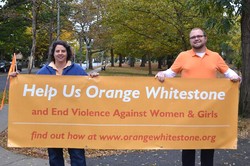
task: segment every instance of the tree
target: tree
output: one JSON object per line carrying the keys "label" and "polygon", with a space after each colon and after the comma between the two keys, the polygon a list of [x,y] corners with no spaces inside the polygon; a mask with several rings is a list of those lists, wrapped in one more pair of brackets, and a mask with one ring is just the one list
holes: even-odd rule
{"label": "tree", "polygon": [[[159,0],[154,2],[142,0],[132,1],[134,0],[116,0],[115,3],[110,0],[104,0],[103,2],[105,6],[105,11],[103,15],[103,19],[106,26],[109,26],[110,33],[113,40],[110,40],[115,53],[120,55],[129,56],[133,56],[139,58],[145,56],[149,59],[155,59],[159,57],[173,56],[183,50],[185,50],[189,47],[187,35],[190,29],[195,25],[202,25],[204,22],[201,16],[198,15],[196,11],[191,8],[188,2],[184,0],[172,1],[174,0]],[[152,72],[149,64],[149,74],[153,73]]]}
{"label": "tree", "polygon": [[[43,61],[48,60],[48,49],[52,42],[58,39],[67,41],[72,42],[74,38],[73,24],[72,23],[69,19],[70,18],[70,14],[72,10],[69,4],[72,0],[60,0],[60,13],[58,13],[58,5],[57,0],[37,0],[37,41],[35,57],[37,61]],[[58,15],[60,18],[58,23],[57,19]],[[60,23],[59,25],[57,24]]]}
{"label": "tree", "polygon": [[[250,69],[250,31],[249,26],[250,28],[250,0],[211,0],[207,1],[199,0],[198,2],[200,5],[200,13],[204,13],[204,16],[210,16],[208,20],[209,24],[208,24],[210,28],[216,29],[218,33],[227,33],[231,30],[233,25],[235,24],[235,20],[237,21],[238,16],[242,17],[241,18],[240,24],[241,30],[241,46],[240,51],[241,49],[242,63],[242,81],[240,89],[240,97],[239,110],[239,114],[245,117],[250,117],[250,79],[249,69]],[[213,14],[215,11],[221,13],[222,17],[213,17]]]}
{"label": "tree", "polygon": [[37,15],[36,10],[37,12],[37,4],[36,0],[32,0],[32,46],[30,55],[29,59],[28,72],[30,74],[33,67],[34,58],[35,54],[36,46],[36,27]]}
{"label": "tree", "polygon": [[242,69],[242,80],[240,92],[240,113],[244,116],[249,118],[250,116],[250,71],[250,27],[250,0],[242,0],[241,28],[241,31],[242,55],[243,64]]}
{"label": "tree", "polygon": [[20,51],[23,55],[25,59],[30,52],[31,40],[31,32],[29,29],[30,21],[29,12],[31,8],[30,4],[27,5],[27,1],[23,0],[19,1],[10,0],[6,2],[4,6],[0,8],[0,32],[1,30],[0,39],[0,49],[1,59],[10,60],[14,52],[18,53]]}
{"label": "tree", "polygon": [[91,48],[94,40],[93,39],[90,31],[93,25],[96,23],[98,14],[97,10],[98,6],[98,5],[95,1],[89,0],[85,0],[80,2],[79,1],[75,1],[70,5],[73,9],[71,14],[70,19],[73,22],[74,28],[78,38],[80,47],[79,49],[80,59],[84,60],[83,59],[82,50],[83,43],[82,43],[84,40],[86,47],[86,61],[88,61],[88,67],[89,69],[93,69],[92,60],[92,53]]}

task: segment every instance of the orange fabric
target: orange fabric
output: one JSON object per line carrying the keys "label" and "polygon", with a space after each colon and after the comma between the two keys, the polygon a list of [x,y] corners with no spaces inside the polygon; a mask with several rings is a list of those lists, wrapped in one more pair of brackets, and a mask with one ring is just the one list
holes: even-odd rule
{"label": "orange fabric", "polygon": [[134,77],[131,82],[131,77],[105,76],[93,78],[86,77],[72,76],[32,75],[23,74],[18,76],[18,79],[12,79],[10,85],[10,98],[8,116],[8,147],[44,147],[63,148],[112,149],[217,149],[237,149],[237,132],[239,83],[233,83],[227,79],[190,79],[180,78],[166,79],[164,83],[159,82],[151,77]]}
{"label": "orange fabric", "polygon": [[219,54],[208,49],[207,49],[205,54],[202,58],[196,55],[193,49],[180,53],[171,67],[172,70],[177,73],[181,73],[181,77],[186,78],[216,78],[217,74],[217,72],[224,73],[228,70],[228,66]]}
{"label": "orange fabric", "polygon": [[3,109],[5,97],[6,97],[6,89],[8,85],[9,80],[9,76],[11,72],[15,72],[16,70],[16,55],[15,52],[12,58],[12,62],[10,68],[8,72],[7,81],[6,79],[5,87],[3,93],[2,99],[0,107],[0,111]]}
{"label": "orange fabric", "polygon": [[10,68],[8,72],[8,77],[9,79],[9,74],[12,72],[18,71],[15,69],[17,68],[16,65],[16,56],[15,52],[12,58],[12,62]]}

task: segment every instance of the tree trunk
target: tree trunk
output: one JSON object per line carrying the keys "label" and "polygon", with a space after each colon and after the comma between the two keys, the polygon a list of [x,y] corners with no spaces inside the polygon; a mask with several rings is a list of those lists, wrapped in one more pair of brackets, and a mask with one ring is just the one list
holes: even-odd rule
{"label": "tree trunk", "polygon": [[90,48],[87,50],[88,52],[89,65],[89,69],[93,70],[92,56],[91,48]]}
{"label": "tree trunk", "polygon": [[146,55],[143,55],[141,58],[141,62],[140,67],[145,67],[146,65],[145,66],[146,62]]}
{"label": "tree trunk", "polygon": [[57,40],[60,40],[60,28],[61,30],[60,25],[60,0],[57,0]]}
{"label": "tree trunk", "polygon": [[244,116],[245,117],[250,117],[250,71],[250,25],[250,0],[243,0],[242,3],[242,9],[243,7],[241,22],[241,30],[242,54],[242,63],[243,61],[242,70],[242,80],[240,92],[240,105],[239,109],[240,115]]}
{"label": "tree trunk", "polygon": [[37,7],[36,0],[32,0],[33,4],[32,9],[32,45],[30,57],[29,56],[28,72],[30,74],[33,67],[34,57],[35,57],[36,45],[36,27],[37,15],[36,10],[37,12]]}
{"label": "tree trunk", "polygon": [[123,62],[122,55],[121,54],[117,55],[119,56],[119,67],[122,67],[122,60]]}
{"label": "tree trunk", "polygon": [[158,69],[162,69],[163,61],[164,57],[159,57],[157,58],[158,64]]}
{"label": "tree trunk", "polygon": [[129,59],[129,63],[130,67],[135,67],[135,58],[130,56]]}
{"label": "tree trunk", "polygon": [[[84,58],[83,55],[83,42],[81,33],[79,33],[79,50],[80,62],[79,62],[81,67],[82,67],[82,63]],[[86,63],[87,65],[87,61],[86,59]],[[86,67],[87,67],[87,66],[86,65]]]}
{"label": "tree trunk", "polygon": [[[53,39],[54,25],[54,11],[55,9],[54,8],[55,0],[52,1],[52,6],[50,12],[51,12],[51,16],[53,17],[50,18],[49,25],[49,46],[53,43]],[[48,58],[49,60],[49,57]]]}
{"label": "tree trunk", "polygon": [[174,61],[174,57],[172,56],[167,56],[167,69],[169,69],[172,65]]}
{"label": "tree trunk", "polygon": [[112,47],[110,51],[111,57],[111,67],[114,67],[114,54],[113,49]]}
{"label": "tree trunk", "polygon": [[92,42],[91,39],[86,36],[84,36],[84,40],[86,44],[86,69],[93,69],[92,58],[91,46]]}
{"label": "tree trunk", "polygon": [[151,58],[151,54],[148,54],[148,67],[149,71],[148,75],[153,75],[152,72]]}

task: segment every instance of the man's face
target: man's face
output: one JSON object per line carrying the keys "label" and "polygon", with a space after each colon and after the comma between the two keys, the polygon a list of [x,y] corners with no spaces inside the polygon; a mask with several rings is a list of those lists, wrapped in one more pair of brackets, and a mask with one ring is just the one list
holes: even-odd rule
{"label": "man's face", "polygon": [[190,33],[189,39],[190,37],[190,42],[191,46],[195,49],[200,49],[206,46],[207,38],[208,37],[204,36],[203,31],[199,29],[195,29],[197,30],[192,30]]}

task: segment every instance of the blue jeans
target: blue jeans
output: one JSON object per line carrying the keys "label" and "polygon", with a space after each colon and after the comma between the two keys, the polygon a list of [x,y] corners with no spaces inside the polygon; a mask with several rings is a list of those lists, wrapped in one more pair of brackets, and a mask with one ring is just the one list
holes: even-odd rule
{"label": "blue jeans", "polygon": [[[71,166],[86,166],[85,151],[84,149],[79,149],[69,148],[68,151],[70,158]],[[48,148],[49,160],[49,162],[50,166],[64,166],[65,164],[64,165],[63,149],[61,148]]]}

